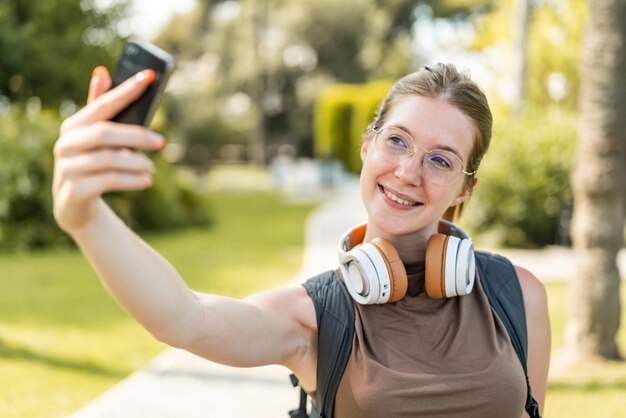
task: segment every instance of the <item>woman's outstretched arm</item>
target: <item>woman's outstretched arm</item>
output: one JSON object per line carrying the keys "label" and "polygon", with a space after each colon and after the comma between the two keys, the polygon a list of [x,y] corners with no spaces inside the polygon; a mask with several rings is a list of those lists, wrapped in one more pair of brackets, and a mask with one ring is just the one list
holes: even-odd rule
{"label": "woman's outstretched arm", "polygon": [[100,197],[103,193],[120,190],[139,190],[152,185],[153,164],[141,151],[162,148],[163,138],[142,127],[108,122],[110,118],[138,97],[151,81],[150,74],[143,72],[109,92],[110,80],[107,74],[94,77],[90,87],[90,103],[63,123],[55,149],[55,173],[53,188],[55,218],[61,227],[71,235],[97,272],[105,287],[122,306],[159,340],[225,364],[251,366],[275,363],[285,365],[305,376],[315,358],[316,321],[313,304],[303,288],[275,290],[240,300],[214,295],[201,294],[190,290],[173,266],[129,229]]}

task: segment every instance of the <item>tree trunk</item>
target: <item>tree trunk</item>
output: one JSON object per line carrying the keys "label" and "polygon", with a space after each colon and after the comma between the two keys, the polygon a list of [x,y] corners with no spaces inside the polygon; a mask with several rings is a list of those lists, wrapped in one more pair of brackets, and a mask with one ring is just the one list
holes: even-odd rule
{"label": "tree trunk", "polygon": [[512,103],[512,107],[513,113],[518,115],[522,111],[526,98],[526,82],[528,54],[527,51],[527,43],[531,13],[531,7],[530,0],[515,0],[514,5],[515,7],[514,20],[513,24],[515,29],[514,38],[514,82],[515,92]]}
{"label": "tree trunk", "polygon": [[615,359],[620,357],[616,337],[620,322],[620,279],[615,258],[624,241],[624,222],[626,211],[626,0],[589,0],[589,14],[582,48],[581,73],[579,144],[576,165],[572,177],[575,207],[572,228],[572,234],[578,265],[578,274],[571,278],[568,297],[569,306],[566,345],[569,354],[578,358],[591,357]]}
{"label": "tree trunk", "polygon": [[253,93],[253,99],[257,106],[259,113],[257,122],[254,131],[249,153],[251,161],[260,166],[264,166],[266,162],[267,130],[267,116],[265,108],[265,98],[267,87],[267,62],[266,51],[267,35],[269,24],[268,20],[269,9],[268,4],[269,0],[254,0],[249,3],[251,6],[251,20],[253,39],[252,45],[255,69],[256,75],[256,79],[252,87]]}

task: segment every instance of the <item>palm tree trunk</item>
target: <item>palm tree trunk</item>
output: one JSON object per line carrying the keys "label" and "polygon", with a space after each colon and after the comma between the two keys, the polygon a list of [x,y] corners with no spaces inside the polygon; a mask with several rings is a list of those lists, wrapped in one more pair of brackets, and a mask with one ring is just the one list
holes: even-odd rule
{"label": "palm tree trunk", "polygon": [[624,241],[624,224],[626,210],[626,0],[589,0],[589,15],[582,49],[580,106],[579,145],[576,165],[572,177],[575,200],[572,234],[578,265],[578,274],[571,278],[568,297],[569,306],[566,342],[568,352],[577,357],[597,357],[614,359],[620,356],[616,340],[616,335],[620,325],[620,279],[615,258]]}
{"label": "palm tree trunk", "polygon": [[514,114],[519,115],[523,108],[526,100],[527,89],[526,85],[528,53],[527,43],[532,10],[531,9],[531,0],[515,0],[514,4],[515,6],[515,20],[513,23],[515,29],[514,38],[514,46],[513,50],[514,56],[514,80],[515,92],[512,104],[512,109]]}

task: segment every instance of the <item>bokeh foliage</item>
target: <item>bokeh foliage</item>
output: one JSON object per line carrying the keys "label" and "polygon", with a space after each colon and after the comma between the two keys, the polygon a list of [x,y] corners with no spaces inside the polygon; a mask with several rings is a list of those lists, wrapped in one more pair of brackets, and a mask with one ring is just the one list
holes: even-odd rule
{"label": "bokeh foliage", "polygon": [[[211,150],[211,160],[221,157],[216,145],[228,137],[245,149],[243,160],[251,158],[247,147],[255,143],[263,133],[269,162],[281,145],[290,144],[303,156],[312,156],[313,109],[317,95],[326,87],[335,83],[362,83],[374,78],[397,78],[416,66],[411,49],[411,27],[415,17],[411,12],[415,3],[408,0],[385,2],[373,0],[321,0],[311,1],[289,0],[255,2],[219,1],[198,3],[198,8],[189,14],[175,18],[154,42],[165,48],[178,53],[183,63],[178,75],[186,74],[175,94],[179,100],[172,101],[168,112],[177,128],[176,139],[189,150],[198,143]],[[196,125],[198,130],[186,130],[187,125]]]}
{"label": "bokeh foliage", "polygon": [[362,164],[359,152],[365,130],[372,121],[379,105],[393,84],[391,81],[377,81],[364,84],[340,84],[331,86],[321,92],[316,104],[314,119],[314,134],[315,156],[319,158],[330,158],[338,160],[351,172],[359,174]]}
{"label": "bokeh foliage", "polygon": [[45,107],[57,106],[67,99],[77,103],[83,103],[86,96],[86,88],[93,68],[98,65],[112,66],[125,39],[117,33],[115,25],[127,12],[128,1],[119,1],[105,9],[96,9],[94,0],[65,0],[43,1],[3,0],[0,4],[0,94],[7,97],[12,102],[23,102],[34,96],[39,98]]}
{"label": "bokeh foliage", "polygon": [[576,117],[575,113],[559,107],[554,106],[546,108],[529,107],[517,118],[506,117],[496,118],[491,145],[478,170],[478,183],[462,220],[484,246],[537,247],[552,244],[569,245],[568,230],[572,205],[572,192],[569,180],[569,174],[572,167],[577,135]]}
{"label": "bokeh foliage", "polygon": [[0,117],[0,185],[0,249],[13,248],[34,248],[58,244],[67,243],[68,239],[57,227],[52,214],[51,180],[52,176],[52,152],[53,140],[58,130],[58,118],[49,111],[30,116],[16,106],[10,113]]}
{"label": "bokeh foliage", "polygon": [[[125,17],[127,1],[116,2],[109,8],[96,8],[93,0],[72,1],[68,0],[32,2],[9,0],[0,3],[0,250],[41,248],[68,244],[70,240],[58,227],[53,217],[51,191],[53,164],[52,151],[61,123],[61,113],[66,115],[75,110],[75,104],[84,102],[92,69],[98,65],[104,65],[112,69],[125,38],[116,32],[117,24]],[[159,153],[153,156],[158,168],[154,187],[141,193],[116,193],[106,197],[116,211],[135,229],[152,230],[209,223],[211,219],[204,198],[198,193],[192,176],[182,176],[171,165],[164,162]]]}
{"label": "bokeh foliage", "polygon": [[[53,167],[53,156],[52,151],[60,122],[58,116],[50,110],[31,115],[15,104],[7,114],[0,116],[0,188],[0,250],[15,249],[22,250],[69,244],[70,240],[58,227],[53,217],[51,188]],[[105,198],[129,225],[138,230],[155,230],[190,225],[207,224],[211,218],[204,197],[195,190],[194,177],[185,177],[172,166],[164,162],[158,153],[153,155],[157,168],[155,184],[151,189],[136,193],[114,193]]]}
{"label": "bokeh foliage", "polygon": [[[587,11],[587,3],[583,0],[569,0],[537,2],[529,0],[530,6],[530,23],[526,34],[527,46],[526,100],[528,104],[543,106],[557,104],[572,111],[576,110],[579,90],[579,65],[582,35]],[[500,56],[506,61],[510,58],[514,27],[518,22],[514,7],[515,0],[504,0],[492,3],[489,13],[476,14],[472,18],[477,30],[471,48],[476,51],[489,51]],[[494,75],[503,76],[509,67],[496,65],[493,69]],[[561,91],[555,91],[555,84],[563,83]]]}
{"label": "bokeh foliage", "polygon": [[[419,59],[412,48],[416,3],[406,0],[285,1],[245,2],[216,0],[199,2],[196,11],[176,17],[155,41],[176,55],[180,64],[170,100],[164,102],[161,127],[170,141],[183,145],[182,163],[201,167],[207,160],[234,157],[248,159],[250,146],[262,132],[269,161],[281,144],[291,144],[301,155],[340,159],[352,173],[360,169],[359,147],[362,135],[390,82],[381,82],[377,91],[369,80],[392,80],[418,68]],[[568,241],[561,232],[572,204],[566,162],[554,158],[534,155],[517,160],[515,152],[500,156],[502,166],[518,167],[514,193],[509,193],[500,172],[489,165],[502,141],[525,139],[519,147],[551,150],[555,142],[566,151],[574,147],[573,118],[578,91],[578,51],[586,9],[583,0],[566,0],[555,2],[531,2],[532,14],[528,37],[528,108],[519,118],[508,113],[507,105],[496,93],[490,99],[496,123],[493,145],[481,169],[481,181],[469,210],[476,209],[473,227],[487,232],[488,241],[501,245],[535,246]],[[91,67],[105,63],[110,69],[124,38],[114,32],[118,21],[124,16],[125,1],[112,9],[95,9],[93,0],[55,2],[55,8],[48,2],[27,3],[9,0],[0,4],[0,93],[14,102],[28,102],[32,96],[40,97],[45,113],[67,100],[82,103]],[[515,20],[511,0],[499,1],[452,0],[443,2],[426,1],[432,8],[432,17],[471,21],[475,31],[473,51],[501,51],[511,48],[512,27]],[[136,197],[132,194],[113,199],[119,210],[131,220]],[[186,192],[152,193],[150,199],[161,197],[187,199]],[[559,192],[548,182],[535,179],[546,174],[560,180]],[[187,209],[173,212],[164,219],[198,212],[194,203]],[[549,80],[565,81],[561,95],[551,90]],[[518,199],[522,189],[535,191],[528,199]],[[74,25],[58,24],[70,15]],[[561,130],[563,118],[570,119],[571,125]],[[502,201],[497,211],[487,205]],[[492,68],[498,77],[503,65]],[[498,232],[513,225],[512,233]],[[569,150],[560,158],[570,158]],[[554,106],[568,110],[551,110]]]}

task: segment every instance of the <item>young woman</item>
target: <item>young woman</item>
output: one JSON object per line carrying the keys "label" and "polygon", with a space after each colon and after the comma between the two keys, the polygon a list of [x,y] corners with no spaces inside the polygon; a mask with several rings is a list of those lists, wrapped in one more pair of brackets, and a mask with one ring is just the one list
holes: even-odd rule
{"label": "young woman", "polygon": [[[355,304],[355,331],[351,354],[335,398],[336,418],[413,416],[436,417],[525,417],[526,381],[506,331],[490,308],[480,283],[467,296],[433,299],[424,290],[426,250],[429,238],[437,232],[440,219],[467,200],[477,182],[477,169],[491,138],[491,115],[485,96],[475,84],[450,65],[439,64],[413,73],[398,81],[380,107],[376,117],[364,135],[362,149],[361,195],[369,217],[362,242],[385,242],[394,248],[408,276],[407,292],[394,302],[381,304]],[[122,223],[100,198],[103,193],[120,190],[137,190],[150,187],[154,167],[141,151],[163,148],[164,138],[143,128],[107,121],[139,96],[153,78],[148,70],[112,90],[106,70],[96,69],[91,82],[87,106],[64,122],[55,148],[54,209],[58,224],[73,237],[115,299],[159,340],[223,364],[237,366],[285,365],[296,374],[304,388],[314,396],[317,386],[318,328],[314,303],[305,287],[271,290],[239,300],[216,295],[198,293],[188,288],[175,269]],[[528,376],[535,397],[543,409],[550,352],[550,329],[545,291],[541,283],[527,270],[515,267],[524,298],[528,335]]]}

